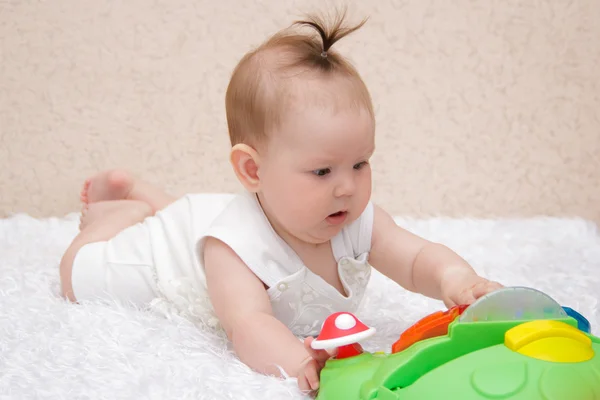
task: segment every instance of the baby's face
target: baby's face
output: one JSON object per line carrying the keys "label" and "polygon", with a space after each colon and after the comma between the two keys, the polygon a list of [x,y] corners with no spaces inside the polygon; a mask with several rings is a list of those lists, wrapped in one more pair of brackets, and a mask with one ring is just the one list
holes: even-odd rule
{"label": "baby's face", "polygon": [[290,235],[305,242],[317,244],[326,242],[339,233],[344,226],[357,219],[364,210],[371,196],[371,171],[369,160],[374,150],[374,123],[367,110],[350,109],[338,111],[313,106],[289,116],[271,138],[262,157],[259,173],[261,183],[260,198],[264,209],[279,234]]}

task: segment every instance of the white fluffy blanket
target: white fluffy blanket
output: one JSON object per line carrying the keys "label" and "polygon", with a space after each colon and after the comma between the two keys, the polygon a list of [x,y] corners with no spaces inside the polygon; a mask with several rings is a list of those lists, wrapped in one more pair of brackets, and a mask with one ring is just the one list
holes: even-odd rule
{"label": "white fluffy blanket", "polygon": [[[73,214],[65,218],[35,219],[25,215],[17,215],[0,221],[0,398],[32,398],[189,399],[262,399],[303,398],[293,380],[285,381],[253,373],[236,358],[222,335],[198,328],[176,316],[157,315],[149,311],[128,309],[112,304],[69,304],[58,296],[58,263],[62,253],[77,232],[77,216]],[[600,289],[600,239],[594,225],[581,220],[540,218],[527,220],[460,220],[438,219],[421,220],[397,219],[407,228],[430,239],[443,242],[468,259],[481,274],[509,285],[526,285],[545,291],[561,303],[573,307],[589,319],[596,334],[600,319],[598,300]],[[404,291],[376,273],[371,283],[364,309],[358,316],[378,330],[378,334],[364,345],[369,350],[390,350],[390,346],[409,325],[425,315],[443,308],[441,303]]]}

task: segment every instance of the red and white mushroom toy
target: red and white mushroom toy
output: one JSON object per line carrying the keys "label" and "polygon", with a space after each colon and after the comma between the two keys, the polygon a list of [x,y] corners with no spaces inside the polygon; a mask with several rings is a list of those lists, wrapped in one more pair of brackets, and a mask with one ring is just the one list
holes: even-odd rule
{"label": "red and white mushroom toy", "polygon": [[340,359],[355,356],[363,353],[362,348],[358,342],[372,336],[376,332],[375,328],[369,327],[352,314],[347,312],[337,312],[329,316],[324,322],[320,334],[311,344],[312,349],[329,349],[338,348],[336,358]]}

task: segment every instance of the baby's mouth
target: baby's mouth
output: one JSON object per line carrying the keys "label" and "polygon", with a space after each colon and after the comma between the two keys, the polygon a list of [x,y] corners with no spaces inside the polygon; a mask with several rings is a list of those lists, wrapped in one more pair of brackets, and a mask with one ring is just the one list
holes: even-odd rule
{"label": "baby's mouth", "polygon": [[347,211],[339,211],[331,214],[327,217],[327,221],[331,224],[336,225],[343,223],[346,219],[347,215]]}

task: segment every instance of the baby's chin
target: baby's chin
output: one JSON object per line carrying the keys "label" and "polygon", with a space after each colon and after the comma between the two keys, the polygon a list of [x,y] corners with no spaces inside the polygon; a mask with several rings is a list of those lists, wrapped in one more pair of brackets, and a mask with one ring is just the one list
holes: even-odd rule
{"label": "baby's chin", "polygon": [[346,224],[344,224],[337,226],[329,226],[325,229],[315,229],[314,231],[310,231],[303,234],[297,237],[306,243],[317,245],[326,244],[330,242],[335,236],[339,234]]}

